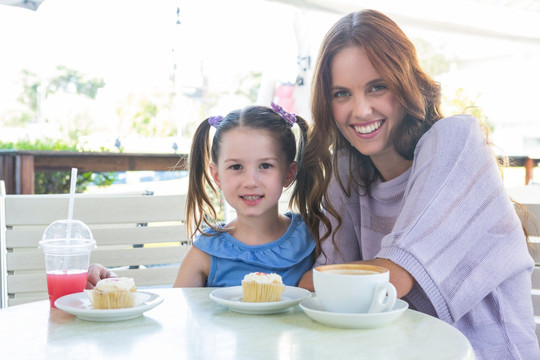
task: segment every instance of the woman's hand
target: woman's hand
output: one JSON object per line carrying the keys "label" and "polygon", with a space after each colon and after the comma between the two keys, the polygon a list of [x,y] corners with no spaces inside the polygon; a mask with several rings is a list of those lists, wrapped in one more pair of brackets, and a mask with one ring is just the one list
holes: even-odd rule
{"label": "woman's hand", "polygon": [[[378,258],[371,260],[354,262],[357,263],[370,264],[384,267],[390,270],[390,282],[395,286],[397,293],[397,297],[400,298],[406,295],[412,288],[415,282],[415,281],[411,274],[403,268],[388,259],[381,258]],[[303,275],[298,284],[298,287],[304,288],[310,291],[314,292],[313,277],[312,269],[310,270]]]}
{"label": "woman's hand", "polygon": [[312,292],[314,292],[313,278],[313,274],[312,270],[309,270],[303,275],[298,284],[298,288],[299,287],[303,288]]}
{"label": "woman's hand", "polygon": [[106,278],[117,277],[117,276],[114,272],[110,271],[100,264],[94,263],[89,266],[87,278],[86,289],[93,289],[95,285],[96,285],[98,281]]}
{"label": "woman's hand", "polygon": [[396,289],[398,298],[401,298],[409,293],[415,283],[415,280],[411,274],[406,270],[400,266],[390,260],[382,258],[376,258],[372,260],[362,261],[358,262],[362,263],[380,266],[389,269],[390,273],[390,281]]}

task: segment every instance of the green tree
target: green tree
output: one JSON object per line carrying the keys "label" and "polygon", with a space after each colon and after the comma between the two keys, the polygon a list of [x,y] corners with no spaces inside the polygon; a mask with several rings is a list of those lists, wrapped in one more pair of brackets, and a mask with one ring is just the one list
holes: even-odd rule
{"label": "green tree", "polygon": [[38,92],[38,88],[40,85],[40,81],[38,76],[34,73],[26,69],[23,69],[20,74],[22,86],[23,88],[21,93],[17,99],[20,103],[27,106],[31,113],[36,114],[37,112]]}
{"label": "green tree", "polygon": [[430,43],[422,39],[415,39],[414,42],[418,55],[420,64],[424,71],[425,71],[433,77],[448,72],[452,63],[458,63],[457,59],[451,59],[444,55],[440,49],[438,49]]}
{"label": "green tree", "polygon": [[50,79],[47,84],[47,94],[52,94],[61,91],[68,93],[74,93],[86,96],[94,100],[99,89],[104,87],[106,82],[101,78],[90,78],[76,70],[68,68],[60,64],[56,69],[58,74]]}
{"label": "green tree", "polygon": [[475,104],[480,96],[480,93],[471,98],[465,91],[463,88],[458,88],[452,96],[453,97],[443,96],[442,98],[443,110],[443,114],[457,114],[464,113],[469,114],[475,117],[492,133],[494,129],[494,125],[489,120],[483,109]]}
{"label": "green tree", "polygon": [[116,109],[116,114],[119,124],[118,131],[123,135],[134,134],[147,137],[160,136],[165,137],[175,135],[177,130],[176,120],[172,110],[173,105],[171,97],[168,93],[158,92],[150,94],[130,94]]}
{"label": "green tree", "polygon": [[13,116],[7,121],[7,125],[22,125],[37,121],[38,109],[40,96],[46,96],[61,92],[81,94],[94,100],[99,89],[105,86],[105,81],[101,78],[91,78],[75,70],[64,66],[60,65],[56,67],[56,74],[48,79],[42,79],[36,74],[24,68],[20,74],[22,89],[17,101],[26,107],[18,116]]}
{"label": "green tree", "polygon": [[236,95],[240,95],[246,97],[250,103],[255,103],[257,99],[262,77],[262,72],[251,71],[247,73],[243,74],[238,78],[234,93]]}

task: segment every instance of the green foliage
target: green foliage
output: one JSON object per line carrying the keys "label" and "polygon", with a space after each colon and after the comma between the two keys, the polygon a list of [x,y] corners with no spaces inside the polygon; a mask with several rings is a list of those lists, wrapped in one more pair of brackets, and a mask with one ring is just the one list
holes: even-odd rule
{"label": "green foliage", "polygon": [[55,140],[47,138],[42,139],[38,139],[34,141],[25,140],[21,140],[16,142],[0,142],[0,149],[5,149],[27,151],[77,151],[76,145],[71,145],[62,140]]}
{"label": "green foliage", "polygon": [[137,130],[137,133],[141,133],[150,126],[151,120],[157,116],[158,111],[158,107],[155,103],[148,99],[142,99],[140,102],[140,108],[135,114],[131,127],[132,129]]}
{"label": "green foliage", "polygon": [[417,50],[418,55],[420,64],[423,70],[425,71],[433,77],[447,72],[450,70],[450,66],[452,62],[456,62],[457,60],[449,58],[442,54],[440,49],[436,49],[432,44],[424,40],[420,39],[415,39],[414,44]]}
{"label": "green foliage", "polygon": [[443,113],[448,115],[455,114],[462,114],[464,113],[469,114],[475,117],[492,133],[494,129],[494,125],[488,120],[488,116],[484,112],[482,108],[476,105],[478,99],[480,95],[480,93],[473,98],[468,96],[463,88],[458,88],[451,98],[447,96],[443,96],[442,100],[443,108]]}
{"label": "green foliage", "polygon": [[87,96],[92,99],[95,99],[98,90],[106,85],[102,78],[87,78],[81,73],[76,70],[67,68],[67,67],[60,65],[56,67],[59,74],[52,78],[48,81],[47,94],[52,94],[61,91],[68,93],[75,93]]}
{"label": "green foliage", "polygon": [[169,93],[160,92],[156,92],[151,94],[131,94],[116,107],[115,112],[118,120],[120,133],[125,134],[134,134],[146,137],[161,137],[174,136],[177,132],[177,124],[174,115],[172,100]]}
{"label": "green foliage", "polygon": [[238,78],[238,82],[235,88],[234,94],[243,96],[247,98],[250,103],[255,103],[257,99],[258,93],[260,87],[262,76],[262,72],[251,71],[242,75]]}
{"label": "green foliage", "polygon": [[17,99],[22,104],[27,108],[20,114],[9,119],[10,124],[24,124],[33,122],[38,116],[39,98],[54,94],[58,92],[74,93],[86,96],[94,100],[99,89],[105,86],[104,80],[100,78],[89,78],[76,70],[71,69],[61,65],[56,68],[57,74],[48,79],[42,79],[34,73],[25,69],[21,71],[20,75],[22,86],[22,91]]}
{"label": "green foliage", "polygon": [[[69,193],[70,189],[70,171],[44,171],[35,173],[34,192],[38,194]],[[61,140],[43,139],[31,142],[27,140],[19,141],[15,143],[11,142],[4,143],[0,141],[0,149],[18,150],[25,151],[77,151],[76,146],[67,143]],[[85,172],[77,174],[76,188],[76,192],[84,192],[89,184],[94,184],[98,186],[109,186],[115,179],[117,175],[113,172],[94,173],[92,172]]]}
{"label": "green foliage", "polygon": [[[488,119],[482,108],[476,105],[478,99],[480,94],[470,98],[463,88],[459,88],[450,96],[443,95],[441,99],[442,111],[446,116],[454,114],[460,114],[467,113],[477,118],[485,128],[488,133],[492,133],[494,129],[493,125]],[[449,72],[451,63],[459,65],[459,60],[450,58],[444,55],[441,50],[436,48],[433,44],[421,39],[415,39],[414,42],[422,68],[433,77]]]}
{"label": "green foliage", "polygon": [[[34,193],[39,194],[70,193],[70,171],[50,171],[46,172],[35,172],[35,188]],[[115,179],[115,173],[111,172],[101,173],[85,172],[77,175],[76,188],[76,192],[80,193],[84,192],[89,184],[94,184],[98,186],[109,186]]]}
{"label": "green foliage", "polygon": [[23,90],[17,99],[19,102],[28,106],[29,110],[34,113],[37,112],[38,92],[38,87],[40,86],[40,82],[38,76],[34,73],[28,70],[24,69],[20,73]]}

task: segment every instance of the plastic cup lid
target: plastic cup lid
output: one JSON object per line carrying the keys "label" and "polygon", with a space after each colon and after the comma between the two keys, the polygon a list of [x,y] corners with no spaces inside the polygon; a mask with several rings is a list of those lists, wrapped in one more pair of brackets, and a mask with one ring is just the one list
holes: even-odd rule
{"label": "plastic cup lid", "polygon": [[42,240],[39,243],[39,247],[47,253],[60,253],[64,254],[69,253],[84,253],[89,252],[96,247],[96,243],[88,226],[79,220],[57,220],[49,225],[44,232],[42,236]]}

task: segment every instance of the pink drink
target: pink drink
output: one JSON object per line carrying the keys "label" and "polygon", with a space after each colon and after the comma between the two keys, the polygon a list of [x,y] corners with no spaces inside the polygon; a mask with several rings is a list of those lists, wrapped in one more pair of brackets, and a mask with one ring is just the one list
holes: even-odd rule
{"label": "pink drink", "polygon": [[48,290],[50,302],[50,306],[54,308],[54,302],[59,298],[65,295],[81,292],[84,290],[87,280],[87,271],[53,271],[47,273],[47,278]]}

